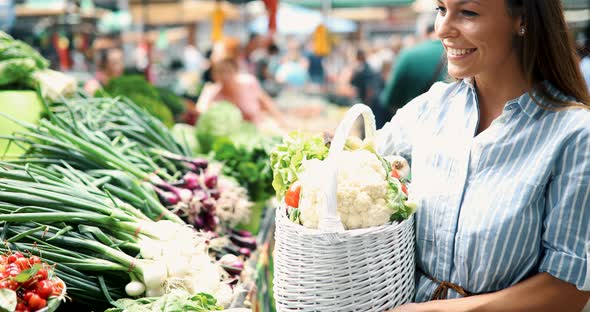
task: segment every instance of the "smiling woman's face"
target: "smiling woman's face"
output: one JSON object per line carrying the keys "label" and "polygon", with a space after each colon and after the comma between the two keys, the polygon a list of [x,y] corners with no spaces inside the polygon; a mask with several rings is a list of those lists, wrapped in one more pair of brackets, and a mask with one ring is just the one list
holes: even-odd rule
{"label": "smiling woman's face", "polygon": [[520,19],[513,18],[509,14],[505,0],[434,0],[439,11],[436,22],[436,33],[444,45],[447,54],[449,74],[456,78],[467,78],[485,74],[495,74],[500,73],[509,66],[517,64],[517,57],[513,42],[520,28]]}

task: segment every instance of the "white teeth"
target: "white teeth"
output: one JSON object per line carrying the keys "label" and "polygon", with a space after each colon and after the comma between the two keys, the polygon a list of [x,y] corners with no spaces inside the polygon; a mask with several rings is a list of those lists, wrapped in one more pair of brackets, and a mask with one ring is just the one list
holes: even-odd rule
{"label": "white teeth", "polygon": [[449,55],[450,54],[454,56],[460,56],[468,54],[476,50],[474,49],[460,49],[448,48]]}

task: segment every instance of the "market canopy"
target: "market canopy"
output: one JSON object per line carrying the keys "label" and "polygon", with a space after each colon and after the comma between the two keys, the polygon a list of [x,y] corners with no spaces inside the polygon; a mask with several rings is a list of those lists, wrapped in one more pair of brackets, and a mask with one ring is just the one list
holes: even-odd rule
{"label": "market canopy", "polygon": [[[286,4],[281,4],[278,10],[277,17],[277,32],[284,34],[296,34],[303,35],[312,33],[320,23],[324,23],[330,32],[337,33],[355,32],[357,27],[355,22],[343,18],[331,17],[324,18],[320,12],[313,10]],[[264,16],[260,16],[251,22],[249,26],[250,30],[256,33],[266,33],[268,30],[268,18]]]}
{"label": "market canopy", "polygon": [[[330,0],[330,8],[349,8],[372,7],[392,7],[407,6],[413,4],[416,0]],[[311,8],[323,8],[323,2],[328,0],[285,0],[286,4],[287,3],[304,6]]]}

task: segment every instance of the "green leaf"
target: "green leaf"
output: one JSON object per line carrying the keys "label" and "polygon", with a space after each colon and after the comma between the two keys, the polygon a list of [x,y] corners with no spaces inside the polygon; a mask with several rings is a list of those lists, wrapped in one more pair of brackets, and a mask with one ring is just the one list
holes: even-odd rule
{"label": "green leaf", "polygon": [[2,288],[1,290],[0,288],[0,312],[11,312],[15,310],[16,309],[17,301],[17,296],[15,291],[6,288]]}
{"label": "green leaf", "polygon": [[22,272],[14,277],[15,282],[23,283],[27,281],[36,275],[41,268],[41,264],[35,264],[30,268]]}

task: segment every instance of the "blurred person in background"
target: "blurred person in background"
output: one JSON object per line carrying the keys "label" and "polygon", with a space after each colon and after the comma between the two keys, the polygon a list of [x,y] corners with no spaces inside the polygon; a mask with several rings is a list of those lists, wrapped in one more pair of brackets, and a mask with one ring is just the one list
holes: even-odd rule
{"label": "blurred person in background", "polygon": [[357,92],[357,98],[363,103],[369,106],[372,106],[374,97],[376,93],[377,73],[372,69],[367,60],[365,52],[362,50],[358,50],[356,54],[356,65],[350,82],[352,86],[354,86]]}
{"label": "blurred person in background", "polygon": [[402,50],[405,49],[411,48],[416,45],[419,41],[419,39],[414,35],[412,34],[408,34],[404,36],[402,40]]}
{"label": "blurred person in background", "polygon": [[[379,88],[380,78],[379,72],[375,72],[371,67],[367,60],[365,52],[359,49],[356,53],[356,67],[352,75],[350,83],[355,88],[357,97],[360,101],[371,108],[375,116],[376,120],[384,124],[385,120],[381,121],[383,114],[381,108],[376,99],[380,90]],[[364,137],[364,122],[360,128],[360,132]]]}
{"label": "blurred person in background", "polygon": [[402,48],[403,44],[401,36],[397,35],[392,35],[392,37],[390,39],[390,48],[392,52],[394,57],[398,55],[399,55],[400,52]]}
{"label": "blurred person in background", "polygon": [[312,49],[308,49],[305,53],[306,58],[308,63],[308,72],[309,78],[311,83],[318,85],[323,85],[325,81],[325,73],[323,61],[325,57],[317,55]]}
{"label": "blurred person in background", "polygon": [[110,48],[106,49],[98,50],[98,63],[97,67],[98,69],[93,79],[87,81],[84,87],[85,91],[92,95],[99,89],[106,85],[112,79],[122,76],[124,72],[124,58],[123,51],[119,48]]}
{"label": "blurred person in background", "polygon": [[[428,40],[425,41],[413,47],[402,50],[397,58],[383,91],[380,96],[379,101],[385,115],[382,120],[389,120],[394,115],[396,111],[402,107],[415,97],[427,91],[435,82],[443,80],[446,76],[444,53],[442,42],[436,39],[434,31],[434,19],[432,19],[426,29]],[[376,125],[379,127],[383,126],[383,123]]]}
{"label": "blurred person in background", "polygon": [[199,114],[205,111],[217,102],[222,101],[227,101],[237,106],[240,110],[245,120],[249,121],[258,126],[264,121],[263,112],[268,113],[279,125],[286,126],[285,118],[275,105],[272,100],[261,87],[256,78],[252,75],[244,72],[240,72],[237,61],[233,58],[225,58],[223,59],[214,61],[212,65],[212,77],[214,82],[205,85],[198,100],[196,108]]}
{"label": "blurred person in background", "polygon": [[267,56],[257,61],[256,68],[256,76],[263,88],[267,93],[273,97],[277,97],[280,92],[280,86],[276,80],[275,75],[280,64],[280,51],[277,45],[271,42],[267,48]]}
{"label": "blurred person in background", "polygon": [[394,57],[394,53],[392,48],[388,47],[385,42],[381,40],[378,40],[372,44],[372,53],[368,56],[367,60],[373,71],[379,73],[382,69],[384,64],[392,61]]}
{"label": "blurred person in background", "polygon": [[277,69],[275,80],[289,88],[302,89],[307,83],[309,78],[308,73],[309,62],[302,56],[300,43],[293,39],[288,44],[288,50],[282,62]]}

